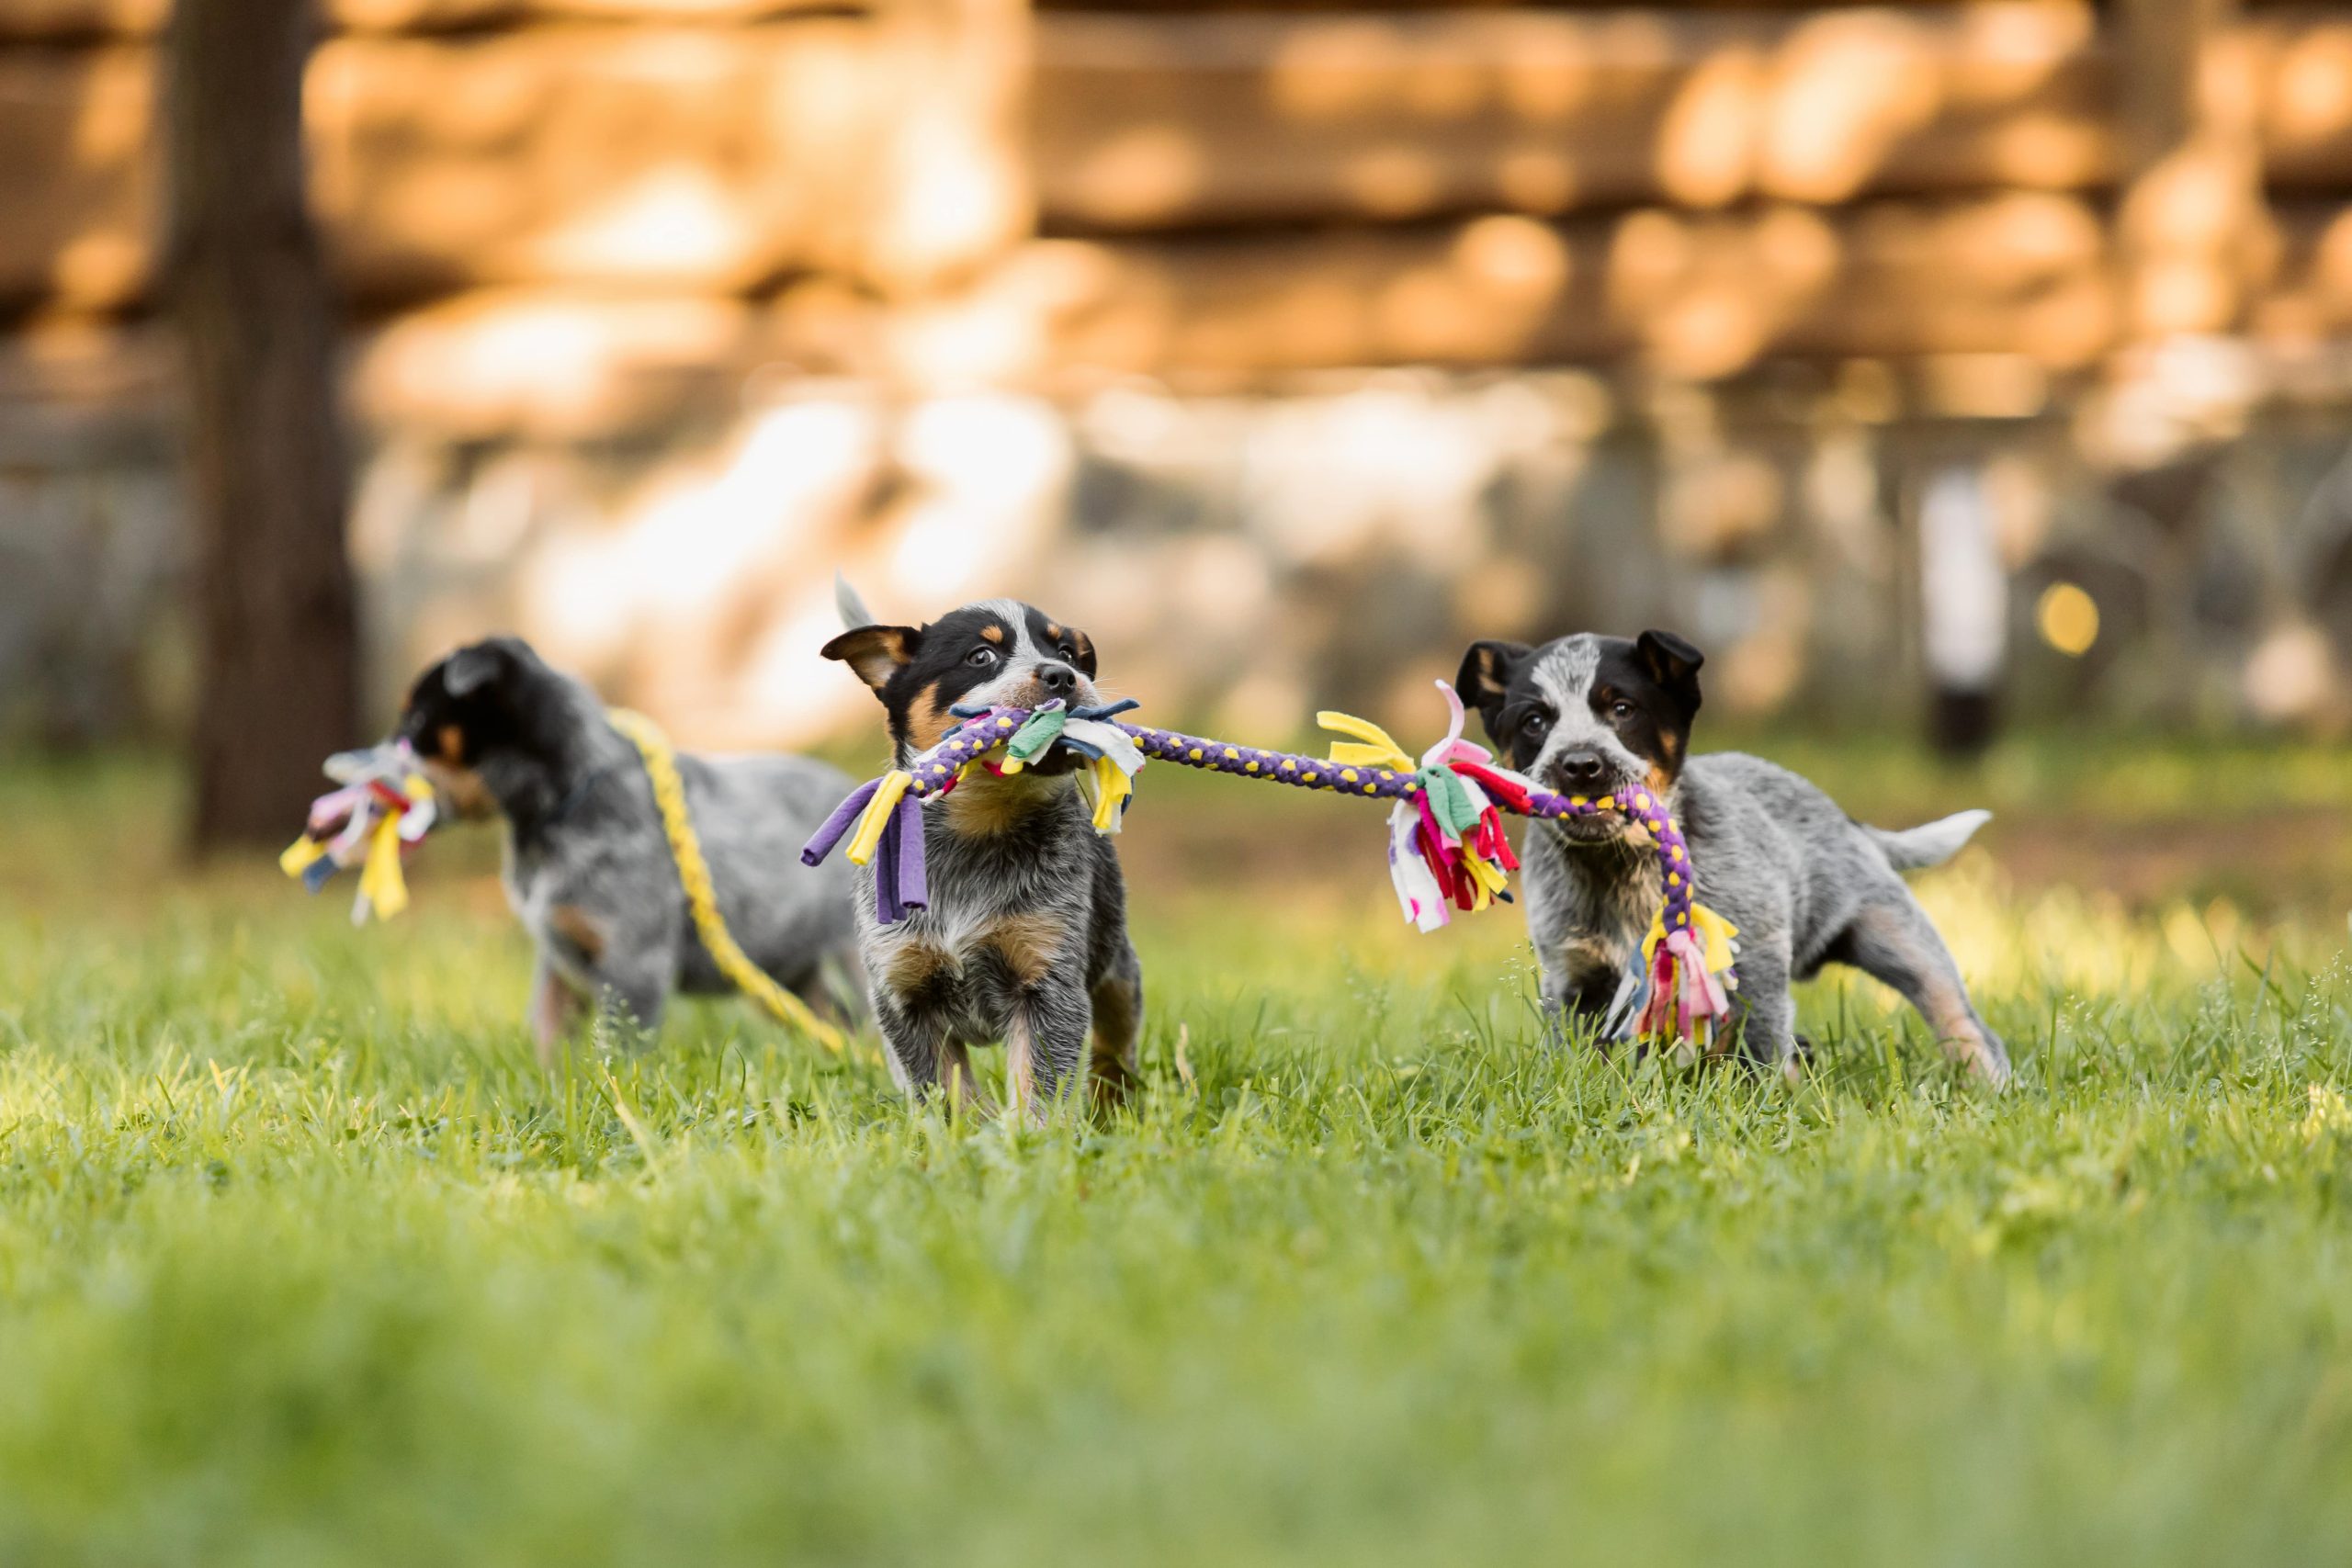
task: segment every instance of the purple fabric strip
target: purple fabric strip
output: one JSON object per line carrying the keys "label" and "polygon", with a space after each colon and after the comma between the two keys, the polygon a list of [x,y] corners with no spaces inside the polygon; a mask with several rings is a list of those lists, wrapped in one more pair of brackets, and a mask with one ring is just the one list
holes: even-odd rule
{"label": "purple fabric strip", "polygon": [[900,800],[893,832],[899,840],[896,858],[896,897],[902,914],[907,910],[928,908],[925,830],[922,802],[910,793]]}
{"label": "purple fabric strip", "polygon": [[879,838],[874,869],[876,919],[882,926],[893,925],[904,919],[908,910],[899,897],[899,872],[902,818],[894,811]]}
{"label": "purple fabric strip", "polygon": [[881,782],[878,778],[859,786],[832,813],[804,847],[800,856],[804,864],[812,867],[821,863],[848,832],[878,788]]}

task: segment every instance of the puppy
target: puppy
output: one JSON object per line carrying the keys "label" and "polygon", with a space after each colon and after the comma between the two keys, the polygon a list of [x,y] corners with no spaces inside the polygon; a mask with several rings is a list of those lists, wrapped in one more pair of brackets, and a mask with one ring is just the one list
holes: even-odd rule
{"label": "puppy", "polygon": [[[638,750],[606,722],[604,705],[584,683],[552,670],[522,640],[502,637],[458,649],[416,680],[395,732],[414,749],[443,801],[461,818],[503,819],[507,833],[503,880],[510,903],[538,946],[528,1015],[545,1061],[591,1005],[633,1031],[657,1032],[671,994],[732,991],[696,934],[648,775]],[[856,953],[848,875],[837,869],[804,867],[797,850],[852,785],[844,774],[818,761],[790,757],[703,758],[682,754],[676,760],[727,928],[752,962],[820,1010],[841,1014],[823,983],[830,960],[854,984]]]}
{"label": "puppy", "polygon": [[[855,905],[873,1010],[902,1085],[919,1093],[937,1089],[982,1116],[995,1109],[972,1075],[968,1048],[1001,1040],[1007,1048],[1006,1082],[1016,1109],[1034,1120],[1091,1076],[1096,1104],[1116,1104],[1133,1088],[1143,1004],[1140,964],[1127,936],[1122,872],[1111,842],[1093,831],[1066,754],[1057,750],[1027,770],[1001,779],[977,772],[923,813],[930,906],[887,928],[876,919],[872,869],[860,868]],[[876,625],[844,586],[841,602],[852,628],[825,646],[824,656],[848,663],[882,701],[899,766],[936,744],[957,722],[950,709],[964,705],[1034,707],[1057,698],[1077,708],[1097,704],[1095,650],[1084,633],[1027,604],[1002,599],[966,605],[922,627]]]}
{"label": "puppy", "polygon": [[[1640,786],[1668,800],[1689,841],[1700,897],[1740,930],[1735,1012],[1745,1050],[1761,1062],[1792,1070],[1798,1045],[1790,986],[1832,962],[1854,965],[1896,989],[1927,1018],[1948,1054],[1995,1084],[2008,1077],[2004,1043],[1978,1015],[1943,941],[1897,874],[1940,863],[1958,852],[1990,814],[1969,811],[1902,833],[1856,824],[1809,782],[1758,758],[1730,752],[1687,759],[1690,730],[1701,705],[1702,653],[1679,637],[1652,630],[1635,640],[1576,635],[1540,647],[1485,640],[1469,648],[1456,682],[1510,765],[1558,793],[1595,799]],[[1660,874],[1647,829],[1621,817],[1534,822],[1525,835],[1523,897],[1548,1008],[1594,1019],[1607,1012],[1661,901]]]}

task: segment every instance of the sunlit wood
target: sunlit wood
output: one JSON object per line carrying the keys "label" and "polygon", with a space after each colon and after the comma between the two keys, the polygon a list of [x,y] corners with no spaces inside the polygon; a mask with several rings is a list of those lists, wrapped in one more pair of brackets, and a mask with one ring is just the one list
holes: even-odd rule
{"label": "sunlit wood", "polygon": [[1380,17],[1046,15],[1037,19],[1031,135],[1046,220],[1061,230],[1161,228],[1333,216],[1400,217],[1493,208],[1544,213],[1665,197],[1708,207],[1751,196],[1834,202],[1872,190],[2085,187],[2112,174],[2108,70],[2086,9],[2052,4],[1809,14],[1459,12]]}

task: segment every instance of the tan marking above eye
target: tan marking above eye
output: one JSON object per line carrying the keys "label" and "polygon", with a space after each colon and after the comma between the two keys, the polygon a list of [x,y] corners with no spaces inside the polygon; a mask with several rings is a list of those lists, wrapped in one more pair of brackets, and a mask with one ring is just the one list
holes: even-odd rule
{"label": "tan marking above eye", "polygon": [[1048,623],[1046,630],[1050,639],[1059,640],[1065,635],[1062,626],[1057,623]]}
{"label": "tan marking above eye", "polygon": [[982,627],[979,635],[989,643],[1001,645],[1004,640],[1005,635],[1001,627],[992,625]]}
{"label": "tan marking above eye", "polygon": [[439,756],[453,766],[461,766],[464,761],[462,728],[454,724],[445,724],[439,728],[436,736]]}

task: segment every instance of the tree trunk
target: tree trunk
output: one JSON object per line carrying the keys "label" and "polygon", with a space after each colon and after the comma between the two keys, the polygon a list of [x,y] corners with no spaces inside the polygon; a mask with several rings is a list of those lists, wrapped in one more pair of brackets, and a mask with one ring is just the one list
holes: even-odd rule
{"label": "tree trunk", "polygon": [[198,852],[282,840],[298,831],[323,757],[356,736],[357,698],[355,592],[345,541],[347,477],[335,382],[335,311],[306,199],[300,90],[315,23],[308,0],[183,0],[175,7],[168,45],[168,163],[173,202],[171,298],[185,355],[199,662],[195,736],[193,844]]}

